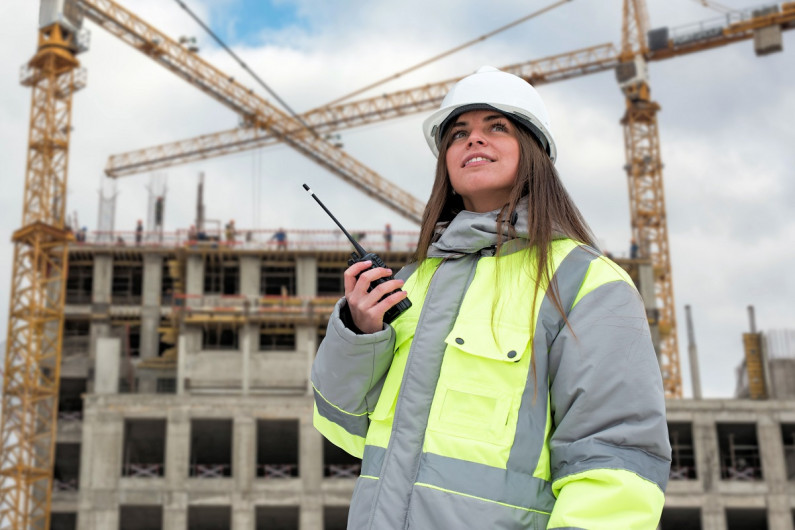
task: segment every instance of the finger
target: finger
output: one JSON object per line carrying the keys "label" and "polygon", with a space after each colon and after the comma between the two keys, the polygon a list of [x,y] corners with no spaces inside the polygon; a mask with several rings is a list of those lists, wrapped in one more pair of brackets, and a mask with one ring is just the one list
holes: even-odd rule
{"label": "finger", "polygon": [[392,307],[408,296],[407,292],[400,290],[386,297],[373,308],[374,312],[376,312],[383,320],[383,315]]}
{"label": "finger", "polygon": [[366,261],[355,263],[346,269],[343,274],[344,280],[344,287],[346,295],[353,291],[357,281],[357,276],[364,271],[371,267],[372,262],[368,260]]}
{"label": "finger", "polygon": [[367,292],[373,282],[381,278],[386,278],[392,275],[391,269],[385,268],[376,268],[363,272],[359,277],[355,289],[360,291],[363,294]]}
{"label": "finger", "polygon": [[369,296],[373,296],[376,301],[380,301],[381,298],[390,293],[401,288],[405,281],[398,279],[388,281],[384,282],[373,289],[369,294]]}

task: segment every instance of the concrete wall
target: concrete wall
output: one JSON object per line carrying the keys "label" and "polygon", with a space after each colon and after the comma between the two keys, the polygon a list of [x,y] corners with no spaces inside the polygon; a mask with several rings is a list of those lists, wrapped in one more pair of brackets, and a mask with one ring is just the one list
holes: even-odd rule
{"label": "concrete wall", "polygon": [[[163,529],[186,529],[189,506],[218,505],[231,507],[233,530],[255,530],[255,507],[262,505],[299,506],[302,529],[322,529],[323,503],[327,500],[347,502],[352,493],[353,480],[323,480],[322,440],[311,425],[312,401],[308,396],[231,397],[213,396],[135,396],[127,395],[105,396],[92,395],[87,398],[84,431],[92,440],[84,444],[82,458],[89,460],[82,466],[78,524],[79,530],[102,530],[118,528],[118,515],[121,505],[158,505],[163,507]],[[124,418],[163,418],[167,421],[166,437],[165,476],[157,478],[134,478],[121,476]],[[228,478],[206,479],[189,477],[191,420],[208,418],[233,419],[233,476]],[[299,478],[267,479],[256,477],[256,426],[259,419],[297,419],[299,424]]]}
{"label": "concrete wall", "polygon": [[[666,509],[679,508],[700,508],[702,530],[723,530],[727,529],[726,509],[737,508],[762,509],[767,513],[769,530],[793,530],[793,509],[795,505],[795,482],[787,481],[780,423],[795,423],[795,401],[712,400],[667,400],[667,418],[669,422],[684,422],[692,425],[694,451],[698,477],[694,480],[670,480],[666,493]],[[721,479],[717,430],[718,423],[743,423],[756,425],[764,481],[730,481]]]}

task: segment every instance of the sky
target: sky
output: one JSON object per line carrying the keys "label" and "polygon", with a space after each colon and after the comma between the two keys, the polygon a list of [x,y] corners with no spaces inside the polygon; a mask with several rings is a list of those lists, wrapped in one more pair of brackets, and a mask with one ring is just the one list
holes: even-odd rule
{"label": "sky", "polygon": [[[762,331],[795,327],[791,298],[795,291],[795,179],[791,178],[795,164],[795,30],[784,34],[784,52],[757,58],[751,41],[649,64],[652,98],[662,106],[658,116],[684,393],[691,395],[684,305],[692,305],[704,397],[730,397],[735,390],[735,369],[742,359],[742,333],[748,331],[747,305],[755,305],[757,325]],[[185,0],[283,100],[298,112],[312,109],[535,11],[548,3],[507,0],[489,3],[447,0],[387,2],[296,0]],[[90,50],[78,57],[87,73],[87,87],[74,96],[67,207],[89,231],[97,228],[99,190],[108,184],[102,172],[109,155],[236,127],[237,115],[89,21]],[[167,184],[166,230],[186,229],[194,220],[197,174],[204,172],[207,216],[224,222],[234,218],[239,229],[332,229],[330,222],[299,186],[306,181],[352,232],[391,224],[394,230],[416,230],[416,226],[283,145],[126,177],[117,181],[116,229],[129,230],[147,213],[147,187],[157,180]],[[625,257],[631,237],[623,133],[619,123],[626,104],[611,71],[538,87],[551,115],[561,177],[605,250]],[[373,95],[467,75],[482,65],[504,66],[605,43],[620,44],[621,0],[574,0],[504,33],[364,94]],[[0,35],[0,172],[0,278],[9,286],[13,249],[9,236],[20,226],[30,107],[30,89],[19,85],[18,69],[35,54],[38,2],[6,0],[0,4],[0,18],[13,21]],[[435,161],[421,135],[422,114],[340,132],[345,151],[423,201],[429,196]],[[127,0],[120,3],[171,37],[196,37],[203,58],[273,101],[176,3],[163,0]],[[651,27],[679,27],[721,16],[692,0],[648,0]],[[0,337],[6,337],[9,292],[0,290]],[[752,1],[723,0],[721,4],[738,9],[759,5]]]}

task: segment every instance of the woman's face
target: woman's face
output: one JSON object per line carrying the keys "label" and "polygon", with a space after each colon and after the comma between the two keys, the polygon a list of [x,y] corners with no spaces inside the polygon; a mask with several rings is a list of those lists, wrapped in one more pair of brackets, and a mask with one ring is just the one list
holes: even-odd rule
{"label": "woman's face", "polygon": [[452,140],[446,152],[446,163],[451,184],[454,190],[462,197],[465,208],[470,211],[479,212],[487,212],[500,208],[506,204],[518,171],[520,148],[514,124],[498,112],[490,110],[477,110],[464,113],[457,118],[452,126]]}

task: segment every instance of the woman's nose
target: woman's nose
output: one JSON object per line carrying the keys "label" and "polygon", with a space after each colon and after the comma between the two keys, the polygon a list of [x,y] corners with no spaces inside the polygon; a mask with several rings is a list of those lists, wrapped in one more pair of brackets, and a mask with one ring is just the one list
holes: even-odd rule
{"label": "woman's nose", "polygon": [[483,135],[474,132],[469,134],[468,141],[469,139],[468,146],[477,145],[485,145],[486,141]]}

